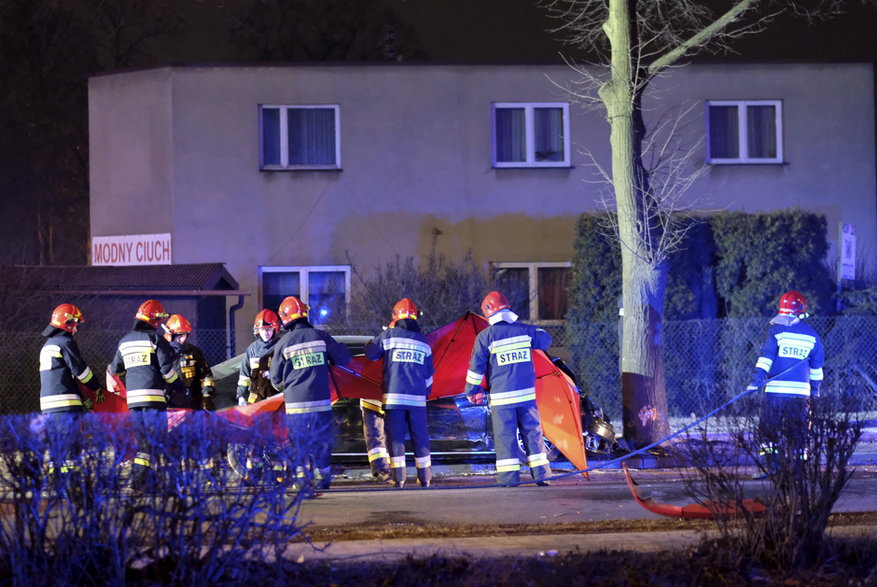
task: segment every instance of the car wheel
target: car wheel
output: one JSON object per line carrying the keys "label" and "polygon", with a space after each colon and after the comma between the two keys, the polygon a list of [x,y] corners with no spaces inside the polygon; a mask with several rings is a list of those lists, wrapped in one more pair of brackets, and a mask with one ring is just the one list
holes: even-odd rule
{"label": "car wheel", "polygon": [[[543,435],[543,441],[545,446],[547,458],[549,462],[553,462],[558,459],[561,455],[559,450],[548,438]],[[520,431],[518,429],[517,436],[518,446],[525,462],[526,459],[526,452]]]}

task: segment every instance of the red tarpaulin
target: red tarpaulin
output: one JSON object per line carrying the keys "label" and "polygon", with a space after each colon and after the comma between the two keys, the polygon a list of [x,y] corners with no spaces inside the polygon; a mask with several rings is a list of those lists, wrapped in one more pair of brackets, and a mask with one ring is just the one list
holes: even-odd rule
{"label": "red tarpaulin", "polygon": [[[580,470],[588,468],[582,434],[580,400],[575,384],[541,350],[532,354],[536,373],[536,398],[545,437],[555,446]],[[432,348],[435,371],[433,386],[429,400],[463,394],[471,354],[477,334],[487,326],[487,320],[470,312],[459,319],[428,333],[426,337]],[[349,398],[381,399],[382,362],[371,362],[363,356],[357,356],[346,366],[330,366],[332,399]],[[236,406],[217,411],[217,415],[239,427],[249,428],[264,420],[265,416],[284,411],[283,394],[279,393],[265,400],[244,406]],[[108,392],[106,401],[94,406],[96,412],[109,413],[127,412],[123,385],[116,377],[108,375],[108,388],[118,391],[119,395]],[[174,410],[169,413],[169,427],[174,427],[184,420],[189,410]],[[285,437],[285,431],[276,426],[275,431]]]}

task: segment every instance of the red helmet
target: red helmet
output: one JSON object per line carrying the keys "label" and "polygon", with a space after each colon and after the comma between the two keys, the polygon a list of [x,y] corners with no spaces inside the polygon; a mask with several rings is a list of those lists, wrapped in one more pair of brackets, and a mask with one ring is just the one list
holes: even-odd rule
{"label": "red helmet", "polygon": [[394,320],[398,320],[410,318],[416,320],[419,315],[418,307],[406,297],[394,304],[392,319]]}
{"label": "red helmet", "polygon": [[511,308],[506,297],[502,294],[496,291],[492,291],[486,295],[481,304],[481,310],[483,315],[487,318],[489,318],[501,310],[507,310]]}
{"label": "red helmet", "polygon": [[80,310],[75,306],[68,303],[60,305],[53,310],[50,322],[50,325],[65,331],[72,332],[75,326],[79,323],[84,323],[85,321]]}
{"label": "red helmet", "polygon": [[141,304],[135,316],[135,318],[146,322],[156,328],[160,325],[163,320],[169,316],[165,311],[162,304],[155,300],[148,300]]}
{"label": "red helmet", "polygon": [[184,334],[188,334],[192,332],[192,328],[188,320],[180,314],[175,314],[171,315],[164,327],[166,331],[165,337],[169,342],[172,341],[174,335]]}
{"label": "red helmet", "polygon": [[269,309],[262,309],[256,316],[254,320],[254,326],[253,330],[254,336],[257,336],[259,328],[270,327],[272,328],[276,334],[280,326],[280,320],[277,314],[273,311]]}
{"label": "red helmet", "polygon": [[302,317],[307,317],[308,315],[309,306],[305,304],[296,296],[288,296],[281,302],[278,313],[283,324],[285,325],[292,321]]}
{"label": "red helmet", "polygon": [[807,314],[808,304],[806,300],[802,294],[794,289],[782,295],[779,301],[779,315],[788,315],[798,317]]}

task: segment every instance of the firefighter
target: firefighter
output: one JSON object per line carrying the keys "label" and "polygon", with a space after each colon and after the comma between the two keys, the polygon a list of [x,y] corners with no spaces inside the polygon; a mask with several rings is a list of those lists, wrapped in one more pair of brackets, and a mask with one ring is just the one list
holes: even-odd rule
{"label": "firefighter", "polygon": [[791,452],[798,463],[805,455],[810,397],[817,397],[823,379],[824,349],[820,337],[812,327],[803,321],[808,315],[808,303],[800,292],[793,290],[785,293],[780,297],[778,312],[769,322],[770,326],[767,338],[761,348],[748,390],[754,391],[764,386],[764,394],[759,429],[762,438],[761,453],[765,459],[765,471],[775,473],[778,465],[777,454],[780,449],[776,442],[778,433],[790,432]]}
{"label": "firefighter", "polygon": [[383,360],[383,403],[386,414],[386,427],[390,450],[390,458],[394,484],[398,488],[403,488],[406,478],[405,445],[406,433],[410,434],[413,447],[418,482],[423,487],[429,487],[432,475],[427,421],[426,404],[432,385],[434,372],[431,348],[421,332],[417,321],[419,313],[414,303],[405,298],[396,303],[393,309],[393,319],[389,327],[365,346],[365,354],[370,361]]}
{"label": "firefighter", "polygon": [[385,431],[385,414],[382,401],[364,398],[359,400],[363,426],[363,435],[367,451],[370,469],[373,477],[380,483],[391,480],[390,465],[390,455],[387,449],[387,441]]}
{"label": "firefighter", "polygon": [[155,488],[155,458],[164,448],[164,438],[168,429],[166,416],[167,400],[165,394],[166,385],[175,394],[186,396],[186,390],[175,370],[173,352],[169,344],[156,330],[168,315],[159,301],[147,300],[138,308],[132,330],[121,339],[114,357],[107,369],[111,375],[124,376],[127,398],[127,405],[132,414],[132,422],[137,448],[131,472],[131,486],[135,489],[148,491]]}
{"label": "firefighter", "polygon": [[276,344],[279,340],[280,320],[276,313],[269,309],[263,309],[255,316],[253,334],[256,340],[248,346],[244,358],[241,363],[236,394],[238,406],[244,406],[267,398],[273,391],[268,378],[271,358]]}
{"label": "firefighter", "polygon": [[176,370],[188,392],[186,396],[178,396],[170,395],[168,407],[177,408],[189,408],[195,410],[201,410],[214,411],[215,407],[214,403],[215,385],[211,369],[201,349],[191,343],[188,339],[192,331],[191,325],[186,318],[178,314],[172,314],[163,326],[165,332],[165,338],[169,343],[174,353]]}
{"label": "firefighter", "polygon": [[274,388],[284,392],[286,415],[290,441],[296,450],[299,466],[296,476],[304,476],[305,464],[313,458],[313,473],[317,489],[327,489],[331,483],[331,452],[334,441],[334,423],[331,405],[329,371],[330,364],[346,365],[351,359],[348,349],[325,332],[315,329],[308,319],[308,306],[295,296],[289,296],[282,301],[278,314],[286,332],[275,347],[270,368],[270,379]]}
{"label": "firefighter", "polygon": [[[95,374],[83,359],[74,338],[80,324],[85,321],[81,312],[74,304],[64,303],[53,309],[49,325],[41,333],[47,339],[40,351],[39,361],[40,377],[40,404],[41,412],[48,415],[47,432],[49,438],[50,472],[59,490],[66,485],[72,490],[77,484],[68,475],[79,471],[78,464],[75,460],[81,451],[77,426],[78,417],[90,406],[92,400],[83,398],[77,381],[92,391],[96,402],[103,402],[104,392]],[[64,479],[72,483],[63,483]]]}
{"label": "firefighter", "polygon": [[520,451],[517,438],[519,428],[531,473],[538,485],[546,486],[550,472],[535,395],[535,370],[532,359],[532,350],[548,350],[553,339],[545,330],[520,322],[503,294],[493,290],[482,300],[481,311],[490,324],[476,338],[466,379],[465,395],[475,405],[483,405],[485,393],[481,385],[486,377],[495,443],[497,477],[500,484],[510,486],[520,484]]}
{"label": "firefighter", "polygon": [[[255,339],[248,347],[241,364],[236,394],[238,406],[245,406],[268,398],[274,391],[269,378],[269,372],[272,355],[279,338],[280,320],[276,313],[269,309],[261,309],[254,318],[253,333]],[[247,448],[245,467],[247,471],[244,481],[248,483],[257,482],[260,476],[264,473],[263,468],[268,457],[266,453],[267,445],[266,440],[269,433],[268,426],[256,426],[254,432],[257,437]],[[282,475],[282,466],[278,462],[275,475]],[[261,425],[269,422],[260,422]]]}

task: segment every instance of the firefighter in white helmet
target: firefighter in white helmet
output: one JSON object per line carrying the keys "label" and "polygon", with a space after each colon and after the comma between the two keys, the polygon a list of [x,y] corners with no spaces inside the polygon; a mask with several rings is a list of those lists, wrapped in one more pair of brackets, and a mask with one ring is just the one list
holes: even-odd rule
{"label": "firefighter in white helmet", "polygon": [[516,485],[520,483],[520,452],[517,439],[519,428],[531,473],[538,485],[549,485],[545,480],[551,473],[543,437],[535,390],[536,377],[532,357],[533,349],[548,350],[553,339],[545,330],[517,321],[518,317],[511,309],[508,301],[502,293],[492,291],[483,299],[480,309],[490,325],[477,335],[466,379],[466,395],[474,405],[482,405],[485,393],[481,386],[487,374],[490,407],[494,434],[498,483],[505,485]]}

